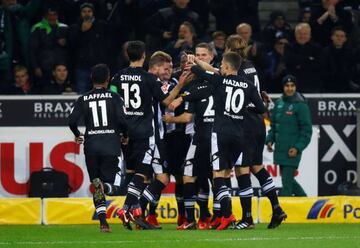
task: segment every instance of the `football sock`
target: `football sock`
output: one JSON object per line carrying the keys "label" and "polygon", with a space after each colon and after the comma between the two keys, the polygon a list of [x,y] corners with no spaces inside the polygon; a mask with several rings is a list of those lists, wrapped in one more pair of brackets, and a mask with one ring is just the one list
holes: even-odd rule
{"label": "football sock", "polygon": [[232,203],[231,199],[232,191],[231,178],[225,178],[225,183],[229,190],[230,198],[230,207],[232,210]]}
{"label": "football sock", "polygon": [[185,210],[183,194],[183,184],[176,184],[175,189],[175,195],[177,203],[178,209],[178,214],[181,215],[185,215]]}
{"label": "football sock", "polygon": [[133,206],[138,207],[139,203],[139,198],[145,186],[143,177],[139,175],[134,175],[133,179],[132,180],[129,184],[128,186],[128,190],[124,205],[124,208],[127,210]]}
{"label": "football sock", "polygon": [[225,184],[225,179],[223,178],[215,178],[214,181],[214,186],[216,193],[216,195],[215,196],[217,201],[220,202],[221,210],[222,215],[226,218],[228,218],[232,213],[230,202],[231,199],[230,196],[228,187]]}
{"label": "football sock", "polygon": [[198,178],[198,189],[199,187],[197,198],[197,204],[199,205],[200,211],[200,219],[204,221],[206,218],[211,216],[211,215],[208,208],[209,194],[209,186],[208,179],[206,178]]}
{"label": "football sock", "polygon": [[243,214],[242,219],[244,219],[252,217],[251,208],[251,202],[253,194],[253,189],[251,183],[250,174],[245,174],[237,177],[237,179],[239,187],[239,195],[242,208],[242,212]]}
{"label": "football sock", "polygon": [[148,203],[152,204],[150,203],[156,204],[160,194],[161,194],[162,189],[166,188],[165,187],[165,185],[160,181],[156,179],[152,181],[151,184],[146,187],[142,194],[140,198],[140,204],[143,211],[144,212],[146,208]]}
{"label": "football sock", "polygon": [[261,186],[262,190],[263,193],[267,196],[270,201],[272,205],[272,208],[273,210],[279,207],[279,203],[278,198],[275,187],[275,185],[272,178],[268,172],[265,168],[262,168],[259,172],[255,174],[255,175],[259,182]]}
{"label": "football sock", "polygon": [[195,184],[196,183],[185,183],[183,187],[184,203],[186,214],[187,219],[189,223],[194,222],[195,220],[195,208],[196,194],[197,188]]}
{"label": "football sock", "polygon": [[155,201],[149,204],[150,205],[149,208],[149,214],[152,215],[156,215],[156,211],[161,195],[162,194],[158,195],[157,196],[157,197]]}
{"label": "football sock", "polygon": [[97,215],[101,225],[107,224],[106,217],[106,202],[105,197],[101,199],[95,200],[94,196],[93,199],[93,201]]}

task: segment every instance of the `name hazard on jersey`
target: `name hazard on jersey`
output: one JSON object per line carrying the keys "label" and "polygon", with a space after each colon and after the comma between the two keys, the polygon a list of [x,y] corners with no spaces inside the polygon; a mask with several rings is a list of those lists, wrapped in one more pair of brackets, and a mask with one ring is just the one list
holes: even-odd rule
{"label": "name hazard on jersey", "polygon": [[223,81],[223,84],[227,85],[236,86],[234,87],[248,88],[248,84],[244,82],[240,82],[230,79],[225,78]]}

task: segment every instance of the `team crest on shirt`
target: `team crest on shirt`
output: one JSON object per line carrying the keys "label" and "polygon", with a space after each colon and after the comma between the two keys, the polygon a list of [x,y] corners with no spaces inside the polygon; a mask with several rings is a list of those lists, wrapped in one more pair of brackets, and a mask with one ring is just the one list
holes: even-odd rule
{"label": "team crest on shirt", "polygon": [[171,85],[167,82],[163,82],[161,88],[161,89],[165,94],[168,93],[170,86]]}
{"label": "team crest on shirt", "polygon": [[293,106],[294,105],[290,104],[286,113],[288,115],[293,115]]}

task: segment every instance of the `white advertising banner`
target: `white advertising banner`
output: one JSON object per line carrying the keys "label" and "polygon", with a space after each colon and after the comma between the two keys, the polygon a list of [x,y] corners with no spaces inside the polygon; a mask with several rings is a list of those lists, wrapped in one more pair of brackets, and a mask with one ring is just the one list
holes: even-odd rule
{"label": "white advertising banner", "polygon": [[65,127],[0,127],[0,182],[0,197],[22,197],[27,196],[29,188],[29,179],[31,172],[38,171],[45,167],[51,167],[56,170],[68,173],[71,190],[70,197],[80,197],[91,196],[89,189],[89,180],[85,165],[83,150],[83,146],[75,143],[73,135],[69,129]]}
{"label": "white advertising banner", "polygon": [[[318,196],[318,149],[319,129],[317,126],[313,126],[313,129],[311,141],[307,148],[303,152],[300,164],[295,178],[303,188],[308,196]],[[264,148],[263,157],[263,163],[270,174],[273,177],[275,185],[279,188],[282,187],[281,179],[280,170],[279,166],[275,166],[273,162],[273,153],[269,153],[266,148]],[[260,187],[257,179],[252,175],[252,185],[255,187]]]}

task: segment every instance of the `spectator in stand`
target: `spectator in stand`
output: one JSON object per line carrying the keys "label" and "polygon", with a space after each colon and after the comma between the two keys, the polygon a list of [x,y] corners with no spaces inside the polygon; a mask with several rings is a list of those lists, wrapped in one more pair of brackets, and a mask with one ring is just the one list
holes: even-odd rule
{"label": "spectator in stand", "polygon": [[[261,82],[265,82],[264,78],[265,76],[265,70],[268,66],[268,62],[266,54],[265,49],[262,43],[259,42],[252,39],[252,28],[249,24],[245,23],[241,23],[236,27],[236,32],[240,37],[246,41],[247,45],[246,52],[247,50],[247,59],[251,61],[254,65],[257,71],[259,78]],[[261,83],[263,87],[267,88],[265,83]]]}
{"label": "spectator in stand", "polygon": [[220,68],[220,66],[222,59],[223,54],[225,50],[226,35],[224,32],[220,31],[214,31],[212,35],[212,41],[209,43],[210,45],[213,49],[213,53],[214,57],[213,64],[215,68]]}
{"label": "spectator in stand", "polygon": [[324,60],[325,64],[324,71],[324,92],[338,93],[345,92],[349,92],[350,90],[351,73],[354,62],[354,57],[352,56],[352,52],[345,44],[347,40],[347,36],[346,32],[343,28],[339,27],[335,27],[332,31],[331,39],[332,41],[331,45],[324,49]]}
{"label": "spectator in stand", "polygon": [[174,65],[176,66],[178,65],[180,61],[181,52],[189,50],[194,52],[195,50],[196,45],[199,43],[196,37],[195,29],[194,29],[193,25],[189,22],[185,22],[180,25],[178,33],[178,39],[169,43],[165,50],[172,58]]}
{"label": "spectator in stand", "polygon": [[311,9],[310,7],[306,7],[301,10],[299,18],[299,22],[306,23],[310,23],[311,21]]}
{"label": "spectator in stand", "polygon": [[281,93],[283,89],[283,88],[280,82],[285,75],[286,71],[286,66],[284,56],[285,47],[289,44],[288,38],[282,35],[281,35],[277,37],[273,48],[267,55],[268,57],[269,64],[268,68],[266,70],[266,78],[267,86],[266,90],[272,93],[276,92],[277,93]]}
{"label": "spectator in stand", "polygon": [[15,82],[10,88],[8,92],[9,94],[14,95],[24,95],[35,94],[39,93],[39,92],[30,81],[30,77],[28,71],[29,70],[25,67],[20,65],[16,65],[14,68],[14,76]]}
{"label": "spectator in stand", "polygon": [[47,5],[44,10],[44,17],[41,22],[34,25],[31,30],[30,45],[30,55],[31,63],[37,82],[44,84],[50,82],[53,67],[56,63],[65,62],[67,61],[66,38],[68,29],[67,24],[59,23],[58,18],[58,11],[55,5]]}
{"label": "spectator in stand", "polygon": [[237,25],[242,22],[249,23],[253,27],[253,31],[256,37],[260,32],[260,26],[258,6],[258,0],[210,0],[211,12],[215,16],[216,20],[216,29],[224,31],[228,35],[232,35]]}
{"label": "spectator in stand", "polygon": [[343,9],[339,4],[337,6],[338,0],[322,0],[322,5],[318,8],[313,11],[311,18],[311,24],[313,32],[314,41],[318,43],[324,47],[328,45],[331,41],[330,39],[331,35],[331,31],[334,27],[339,26],[343,27],[347,33],[351,32],[353,25],[351,12]]}
{"label": "spectator in stand", "polygon": [[295,42],[289,46],[285,46],[284,56],[287,72],[293,74],[297,79],[297,88],[303,92],[308,93],[316,93],[321,92],[322,88],[321,78],[323,74],[323,55],[321,47],[311,41],[311,28],[309,24],[305,23],[301,23],[295,26]]}
{"label": "spectator in stand", "polygon": [[55,65],[52,74],[52,78],[50,82],[50,84],[48,84],[43,88],[42,93],[43,94],[49,94],[53,95],[58,94],[71,93],[73,92],[71,84],[68,76],[68,72],[67,65],[63,63],[60,63]]}
{"label": "spectator in stand", "polygon": [[106,46],[103,44],[106,43],[106,24],[102,21],[97,20],[94,15],[94,6],[90,3],[83,3],[80,7],[80,11],[81,17],[78,23],[75,24],[70,27],[69,36],[68,40],[70,52],[72,55],[73,64],[75,75],[75,89],[79,94],[83,94],[92,88],[92,85],[90,77],[92,67],[97,64],[106,62]]}
{"label": "spectator in stand", "polygon": [[145,24],[148,32],[147,41],[148,46],[147,50],[151,53],[154,51],[163,49],[170,41],[176,41],[178,38],[178,32],[180,25],[186,21],[191,23],[195,28],[196,33],[201,37],[203,33],[203,28],[199,19],[199,15],[193,11],[188,8],[188,4],[191,0],[175,0],[173,7],[164,8],[159,10],[151,17],[147,20]]}
{"label": "spectator in stand", "polygon": [[270,15],[270,20],[263,30],[262,37],[263,41],[268,48],[274,47],[273,46],[277,36],[282,36],[291,37],[291,29],[290,25],[286,22],[285,14],[281,11],[273,11]]}
{"label": "spectator in stand", "polygon": [[28,67],[30,66],[29,55],[29,51],[30,23],[31,19],[35,16],[39,9],[42,1],[40,0],[31,0],[25,5],[18,4],[16,0],[1,0],[0,3],[0,83],[0,94],[6,92],[10,87],[12,80],[12,68],[13,62],[24,64]]}

